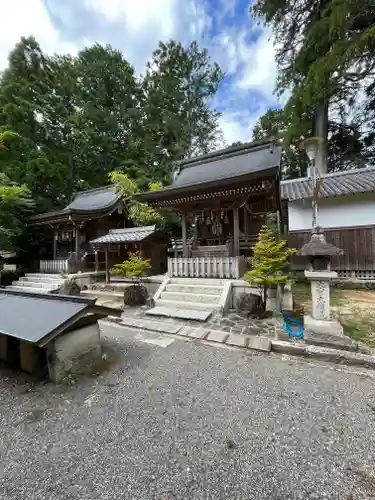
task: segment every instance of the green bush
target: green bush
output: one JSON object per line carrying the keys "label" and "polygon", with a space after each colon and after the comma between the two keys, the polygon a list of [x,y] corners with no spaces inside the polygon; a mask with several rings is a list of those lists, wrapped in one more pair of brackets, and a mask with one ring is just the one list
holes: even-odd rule
{"label": "green bush", "polygon": [[271,287],[283,284],[290,280],[289,263],[289,257],[297,250],[288,248],[285,240],[278,241],[270,228],[266,226],[262,226],[258,236],[258,240],[253,249],[253,256],[247,260],[251,266],[251,270],[244,275],[244,279],[250,283],[261,288],[263,292],[263,306],[266,307],[267,291]]}
{"label": "green bush", "polygon": [[129,259],[119,264],[115,264],[110,270],[110,274],[124,277],[131,278],[135,284],[140,284],[143,278],[147,276],[149,271],[151,268],[150,259],[144,259],[140,256],[139,252],[129,253]]}

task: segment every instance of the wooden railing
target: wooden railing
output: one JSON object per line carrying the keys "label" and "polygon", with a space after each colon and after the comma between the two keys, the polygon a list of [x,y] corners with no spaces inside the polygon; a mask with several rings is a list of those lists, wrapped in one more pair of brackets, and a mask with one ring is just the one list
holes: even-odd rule
{"label": "wooden railing", "polygon": [[245,261],[243,256],[239,256],[237,257],[208,257],[186,258],[168,258],[168,276],[173,277],[224,278],[238,279],[242,277],[245,271]]}
{"label": "wooden railing", "polygon": [[51,274],[57,273],[55,274],[67,273],[70,271],[69,266],[69,260],[67,259],[61,259],[59,260],[41,260],[40,263],[40,273],[53,273]]}

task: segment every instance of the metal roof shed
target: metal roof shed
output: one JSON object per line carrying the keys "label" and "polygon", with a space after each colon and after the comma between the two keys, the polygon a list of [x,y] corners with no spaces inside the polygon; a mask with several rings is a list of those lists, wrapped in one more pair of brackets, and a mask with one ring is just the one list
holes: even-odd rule
{"label": "metal roof shed", "polygon": [[[85,359],[84,364],[89,366],[87,356],[93,362],[99,360],[101,352],[99,327],[97,321],[102,318],[114,313],[112,309],[95,305],[95,299],[80,297],[9,291],[5,289],[0,291],[0,359],[31,374],[39,374],[44,360],[51,379],[58,380],[68,371],[78,371],[79,365]],[[45,360],[41,354],[45,353]]]}

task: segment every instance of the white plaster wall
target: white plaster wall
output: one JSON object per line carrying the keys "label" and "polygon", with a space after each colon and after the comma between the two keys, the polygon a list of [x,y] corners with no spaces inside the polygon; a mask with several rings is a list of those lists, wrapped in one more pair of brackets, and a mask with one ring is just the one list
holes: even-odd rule
{"label": "white plaster wall", "polygon": [[[375,194],[368,194],[364,195],[354,195],[342,197],[323,198],[319,200],[318,209],[318,225],[326,229],[331,228],[353,227],[375,225]],[[311,223],[312,213],[311,200],[290,202],[288,207],[289,225],[289,231],[307,230],[311,229]]]}

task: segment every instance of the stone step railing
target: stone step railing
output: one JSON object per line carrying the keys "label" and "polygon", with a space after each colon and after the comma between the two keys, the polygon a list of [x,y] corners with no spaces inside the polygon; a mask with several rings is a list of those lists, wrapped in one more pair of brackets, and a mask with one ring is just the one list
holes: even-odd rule
{"label": "stone step railing", "polygon": [[168,276],[171,277],[208,278],[221,278],[238,279],[242,277],[246,268],[244,256],[238,256],[236,257],[218,257],[174,258],[168,258]]}

